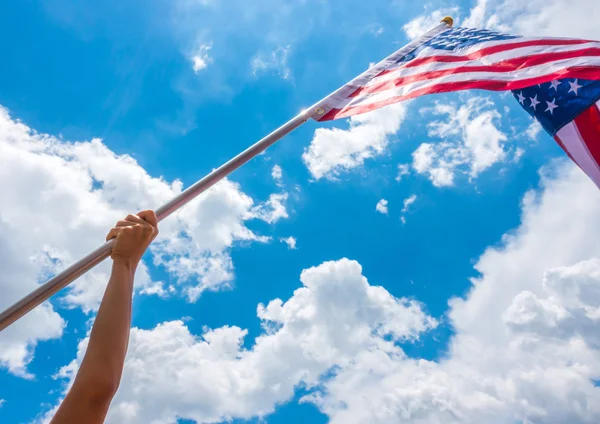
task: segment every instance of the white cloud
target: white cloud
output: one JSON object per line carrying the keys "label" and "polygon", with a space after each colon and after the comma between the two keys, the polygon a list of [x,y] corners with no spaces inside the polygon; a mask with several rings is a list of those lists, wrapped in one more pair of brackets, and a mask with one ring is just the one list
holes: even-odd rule
{"label": "white cloud", "polygon": [[471,18],[466,21],[464,25],[483,26],[504,31],[509,31],[519,34],[534,36],[547,36],[570,37],[590,39],[598,39],[596,22],[600,19],[600,4],[593,0],[575,0],[571,1],[557,0],[533,0],[526,2],[515,0],[480,0],[471,13]]}
{"label": "white cloud", "polygon": [[[10,118],[7,110],[0,107],[0,237],[0,293],[0,309],[4,309],[35,288],[38,281],[62,269],[102,243],[108,228],[128,213],[159,205],[181,191],[182,185],[178,180],[171,183],[151,176],[130,156],[114,154],[98,138],[88,142],[69,142],[44,134],[38,134],[25,125]],[[151,249],[154,262],[164,266],[175,278],[172,284],[178,293],[185,294],[193,300],[205,289],[215,290],[229,283],[233,277],[233,265],[228,251],[236,241],[265,241],[269,239],[255,234],[245,226],[245,220],[262,219],[273,222],[287,215],[281,203],[283,195],[276,195],[264,204],[255,205],[252,199],[242,192],[238,184],[225,179],[161,224],[161,234]],[[65,323],[50,304],[43,304],[0,334],[0,366],[16,374],[27,376],[26,365],[31,359],[37,341],[58,338]],[[107,262],[74,283],[59,302],[69,307],[80,307],[85,311],[95,310],[108,278],[109,266]],[[143,264],[137,271],[136,290],[161,294],[173,292],[161,292],[159,283],[152,283]]]}
{"label": "white cloud", "polygon": [[252,71],[255,76],[262,74],[268,71],[275,71],[282,79],[287,80],[292,77],[291,70],[288,65],[288,60],[290,49],[290,44],[285,46],[280,46],[268,54],[263,53],[259,53],[254,56],[251,61],[251,67]]}
{"label": "white cloud", "polygon": [[408,212],[410,207],[417,199],[417,195],[413,194],[404,200],[403,203],[404,206],[402,210],[402,213],[406,213]]}
{"label": "white cloud", "polygon": [[525,154],[525,150],[523,148],[517,147],[514,152],[513,158],[513,162],[516,163],[520,161],[521,157]]}
{"label": "white cloud", "polygon": [[494,103],[489,98],[471,97],[459,107],[453,104],[445,104],[437,103],[433,109],[434,115],[447,115],[447,120],[429,122],[429,136],[444,139],[437,144],[423,143],[413,154],[413,167],[418,173],[428,175],[435,186],[449,186],[454,184],[454,177],[457,172],[468,173],[470,178],[475,178],[482,172],[496,163],[504,160],[507,152],[503,147],[508,138],[497,126],[501,116],[493,107]]}
{"label": "white cloud", "polygon": [[537,141],[538,139],[539,134],[541,133],[543,129],[541,125],[538,121],[534,119],[525,132],[529,139],[534,140],[532,141]]}
{"label": "white cloud", "polygon": [[[356,359],[369,352],[381,355],[404,356],[397,344],[416,341],[421,333],[436,326],[437,322],[422,311],[420,304],[412,300],[395,298],[383,288],[369,284],[357,262],[344,259],[304,270],[301,275],[302,285],[287,302],[277,299],[256,308],[265,332],[256,339],[251,349],[244,349],[241,344],[248,331],[235,327],[223,327],[205,332],[201,337],[193,335],[182,321],[166,322],[150,330],[132,329],[123,379],[108,416],[107,423],[170,423],[179,418],[208,422],[263,416],[273,411],[276,405],[289,400],[298,386],[314,388],[324,376],[338,368],[351,367]],[[78,359],[61,370],[60,375],[71,379],[87,343],[87,338],[79,344]]]}
{"label": "white cloud", "polygon": [[310,145],[304,152],[302,158],[314,178],[318,180],[322,178],[335,179],[343,172],[362,166],[365,160],[382,154],[386,151],[391,138],[399,129],[406,116],[406,103],[396,104],[362,115],[351,117],[349,121],[349,129],[345,130],[337,128],[318,128],[315,132]]}
{"label": "white cloud", "polygon": [[208,55],[212,47],[212,43],[206,43],[200,45],[190,57],[190,58],[194,72],[197,74],[204,69],[212,62],[212,58]]}
{"label": "white cloud", "polygon": [[488,0],[478,0],[475,6],[471,10],[469,16],[461,24],[461,26],[472,28],[481,28],[486,26],[485,17]]}
{"label": "white cloud", "polygon": [[430,30],[439,25],[442,19],[447,16],[456,16],[458,12],[458,8],[454,7],[454,8],[435,10],[430,13],[425,15],[421,15],[406,24],[402,27],[409,39],[413,39],[417,38],[426,33]]}
{"label": "white cloud", "polygon": [[402,214],[400,218],[402,224],[406,224],[407,220],[405,214],[407,214],[408,213],[411,206],[417,199],[417,195],[413,194],[407,198],[403,201],[403,208],[401,212]]}
{"label": "white cloud", "polygon": [[296,245],[297,241],[295,237],[291,236],[290,236],[286,238],[280,238],[280,242],[287,244],[289,249],[291,250],[295,250],[297,248]]}
{"label": "white cloud", "polygon": [[453,170],[456,165],[454,162],[449,162],[438,152],[451,147],[450,143],[442,143],[435,145],[428,143],[422,143],[413,153],[413,168],[420,174],[428,174],[429,178],[436,187],[452,186],[454,183],[454,175]]}
{"label": "white cloud", "polygon": [[395,179],[398,182],[400,182],[404,176],[410,175],[410,164],[399,164],[398,167],[398,173]]}
{"label": "white cloud", "polygon": [[[0,297],[0,310],[4,310],[20,298],[36,288],[36,280],[45,259],[43,254],[34,255],[28,244],[28,240],[22,238],[22,232],[11,227],[4,216],[2,204],[11,197],[9,191],[7,196],[3,190],[3,201],[0,205],[0,267],[2,271],[0,275],[0,289],[2,293]],[[0,333],[0,368],[6,368],[14,374],[28,378],[33,377],[26,371],[26,366],[33,357],[33,350],[38,341],[48,340],[60,337],[65,323],[49,303],[44,303],[14,324]],[[5,155],[5,151],[0,141],[0,182],[10,175],[5,175],[4,158],[11,159]],[[5,184],[0,183],[0,187],[4,188]]]}
{"label": "white cloud", "polygon": [[[444,17],[449,16],[454,19],[454,26],[458,26],[474,28],[490,27],[497,30],[506,31],[507,27],[501,24],[498,20],[498,16],[490,16],[488,0],[478,0],[474,7],[469,11],[469,15],[464,19],[461,18],[463,11],[457,7],[437,9],[438,10],[428,11],[429,5],[424,6],[426,10],[424,14],[418,16],[403,26],[404,31],[410,39],[415,39],[422,35],[439,24]],[[501,3],[503,0],[492,0],[492,2]]]}
{"label": "white cloud", "polygon": [[502,116],[493,108],[494,104],[490,99],[478,97],[470,97],[467,102],[458,108],[454,105],[437,104],[434,109],[435,115],[448,115],[448,121],[434,121],[429,124],[429,135],[446,139],[453,137],[460,137],[465,151],[458,154],[461,156],[466,155],[469,162],[470,175],[474,177],[497,162],[503,160],[506,154],[503,148],[503,144],[508,138],[495,126]]}
{"label": "white cloud", "polygon": [[165,283],[162,281],[158,281],[156,282],[152,282],[141,289],[140,292],[141,294],[150,295],[154,295],[158,296],[162,298],[166,298],[170,295],[175,294],[177,289],[172,285],[165,287]]}
{"label": "white cloud", "polygon": [[284,203],[288,198],[288,192],[282,193],[274,193],[270,195],[269,200],[264,203],[258,205],[251,210],[251,216],[256,217],[270,224],[278,221],[281,219],[289,217]]}
{"label": "white cloud", "polygon": [[203,69],[207,68],[207,63],[206,59],[198,55],[195,55],[191,57],[192,62],[192,66],[195,73],[197,73]]}
{"label": "white cloud", "polygon": [[276,163],[272,169],[271,175],[274,180],[278,183],[280,183],[282,179],[282,168],[278,165]]}
{"label": "white cloud", "polygon": [[387,215],[388,213],[388,202],[386,199],[382,199],[377,203],[376,207],[376,211]]}

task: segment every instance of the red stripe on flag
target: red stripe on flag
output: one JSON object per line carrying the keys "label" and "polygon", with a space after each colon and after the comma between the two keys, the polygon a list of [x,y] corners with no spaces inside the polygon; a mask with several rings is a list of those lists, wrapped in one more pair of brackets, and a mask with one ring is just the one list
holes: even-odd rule
{"label": "red stripe on flag", "polygon": [[600,165],[600,112],[595,104],[594,104],[576,117],[574,121],[587,148],[597,165]]}
{"label": "red stripe on flag", "polygon": [[482,89],[496,91],[513,90],[520,89],[562,78],[576,78],[592,80],[600,80],[600,67],[571,67],[549,74],[538,77],[508,82],[506,81],[489,80],[452,82],[436,84],[413,91],[406,95],[392,97],[378,102],[366,103],[362,105],[346,107],[342,109],[332,109],[317,121],[325,121],[343,118],[364,113],[392,104],[424,95],[435,93],[441,93],[472,89]]}
{"label": "red stripe on flag", "polygon": [[355,97],[361,94],[367,94],[380,92],[423,80],[427,80],[460,73],[475,72],[486,72],[505,73],[560,60],[582,57],[600,56],[600,48],[586,48],[588,49],[575,50],[566,52],[546,53],[510,59],[486,66],[462,66],[450,69],[431,71],[395,79],[370,86],[361,87],[351,94],[350,97]]}
{"label": "red stripe on flag", "polygon": [[[531,40],[513,43],[509,43],[492,46],[476,51],[467,55],[457,56],[441,55],[418,58],[408,62],[402,67],[406,68],[413,67],[433,62],[457,62],[478,59],[488,55],[519,48],[537,46],[575,45],[578,44],[582,44],[592,42],[588,40],[570,39],[547,39],[543,40]],[[381,75],[401,68],[394,68],[396,69],[382,71]]]}

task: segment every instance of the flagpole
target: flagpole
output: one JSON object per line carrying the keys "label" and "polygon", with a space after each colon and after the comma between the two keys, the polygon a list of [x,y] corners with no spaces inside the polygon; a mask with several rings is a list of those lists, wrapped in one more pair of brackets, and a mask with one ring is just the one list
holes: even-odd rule
{"label": "flagpole", "polygon": [[[262,139],[191,186],[155,211],[159,222],[167,217],[208,189],[291,132],[312,118],[317,119],[326,113],[327,105],[327,100],[339,95],[353,83],[343,86],[301,113]],[[110,240],[83,258],[76,262],[20,300],[5,310],[0,315],[0,332],[56,293],[109,257],[115,240]],[[404,50],[408,53],[418,46],[447,28],[452,26],[453,22],[452,18],[447,17],[442,20],[440,24],[422,36],[395,52],[396,55]],[[351,81],[358,81],[370,71],[366,71]],[[385,63],[385,59],[377,65]]]}

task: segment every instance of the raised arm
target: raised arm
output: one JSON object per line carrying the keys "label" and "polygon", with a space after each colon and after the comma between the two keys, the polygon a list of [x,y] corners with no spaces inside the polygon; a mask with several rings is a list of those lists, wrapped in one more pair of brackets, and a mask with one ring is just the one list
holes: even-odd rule
{"label": "raised arm", "polygon": [[106,239],[117,238],[110,257],[113,261],[112,272],[92,329],[87,350],[73,384],[52,420],[50,424],[84,423],[88,424],[103,423],[112,399],[118,388],[121,377],[128,344],[131,321],[131,306],[134,276],[136,268],[147,247],[158,233],[156,215],[151,211],[145,211],[135,215],[129,215],[112,229]]}

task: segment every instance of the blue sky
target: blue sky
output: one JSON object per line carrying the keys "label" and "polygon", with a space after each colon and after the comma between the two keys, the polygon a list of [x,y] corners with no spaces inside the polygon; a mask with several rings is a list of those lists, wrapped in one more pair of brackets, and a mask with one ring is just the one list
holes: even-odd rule
{"label": "blue sky", "polygon": [[[594,218],[600,207],[597,191],[509,95],[479,91],[422,98],[363,117],[323,124],[309,122],[232,175],[227,182],[164,224],[163,234],[138,273],[129,366],[108,422],[235,422],[552,422],[595,422],[600,415],[594,381],[600,374],[594,335],[600,264],[594,240],[600,229]],[[228,159],[449,13],[468,24],[522,32],[534,21],[533,34],[594,38],[593,19],[577,27],[551,19],[567,6],[558,0],[548,4],[549,16],[535,14],[536,1],[520,6],[513,0],[418,4],[395,0],[330,2],[323,0],[288,1],[111,1],[101,2],[52,0],[7,3],[0,6],[0,118],[0,138],[4,159],[0,176],[0,249],[5,276],[0,278],[4,307],[100,243],[112,222],[133,209],[153,208]],[[0,422],[42,422],[61,399],[76,365],[106,280],[106,267],[61,294],[0,341]],[[582,409],[562,402],[574,393],[588,406]],[[590,297],[577,297],[560,288],[571,283]],[[577,0],[593,14],[600,10],[587,0]],[[547,379],[572,381],[549,389]],[[529,380],[517,372],[531,369]]]}

